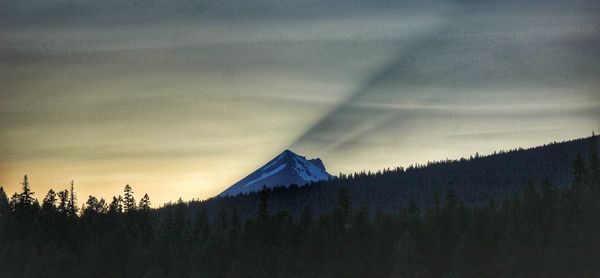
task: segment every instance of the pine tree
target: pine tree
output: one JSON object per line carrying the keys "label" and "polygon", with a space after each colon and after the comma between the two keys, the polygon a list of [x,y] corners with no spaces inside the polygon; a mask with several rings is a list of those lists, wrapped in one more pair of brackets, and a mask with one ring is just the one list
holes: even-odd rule
{"label": "pine tree", "polygon": [[181,197],[180,197],[177,202],[175,206],[175,211],[173,221],[173,231],[178,237],[182,236],[185,232],[185,228],[187,227],[187,221],[185,213],[186,211],[187,206],[186,205],[183,201]]}
{"label": "pine tree", "polygon": [[84,215],[94,215],[100,213],[99,210],[99,202],[97,198],[93,196],[90,195],[88,199],[85,204],[85,208],[83,212]]}
{"label": "pine tree", "polygon": [[18,206],[19,206],[20,200],[20,196],[19,194],[15,192],[11,197],[9,201],[9,206],[11,211],[16,211]]}
{"label": "pine tree", "polygon": [[140,201],[139,205],[139,209],[142,211],[149,211],[150,209],[151,203],[148,194],[145,194]]}
{"label": "pine tree", "polygon": [[108,211],[109,209],[109,213],[113,213],[114,214],[123,212],[123,207],[122,203],[123,201],[121,195],[117,196],[119,197],[113,197],[113,199],[109,206]]}
{"label": "pine tree", "polygon": [[42,207],[42,211],[47,212],[48,212],[52,211],[56,209],[55,206],[57,199],[57,195],[54,191],[53,189],[50,189],[47,194],[43,200]]}
{"label": "pine tree", "polygon": [[32,197],[34,193],[33,191],[32,193],[29,184],[28,176],[26,175],[25,174],[24,179],[22,184],[22,188],[23,192],[20,194],[19,199],[19,206],[26,209],[30,208],[33,204],[34,198]]}
{"label": "pine tree", "polygon": [[69,197],[67,208],[67,212],[68,216],[74,217],[77,216],[78,210],[78,208],[76,202],[76,196],[74,190],[74,182],[72,179],[71,184],[71,188],[70,192]]}
{"label": "pine tree", "polygon": [[135,211],[137,209],[135,201],[133,194],[134,193],[130,185],[128,184],[127,184],[124,189],[124,197],[123,201],[124,205],[124,210],[126,213]]}
{"label": "pine tree", "polygon": [[63,190],[65,191],[60,191],[58,194],[59,200],[58,209],[57,207],[58,212],[62,214],[63,215],[68,215],[69,194],[68,190]]}
{"label": "pine tree", "polygon": [[107,208],[106,201],[104,198],[100,198],[100,200],[98,202],[96,211],[100,212],[98,213],[103,213],[103,214],[107,212]]}
{"label": "pine tree", "polygon": [[119,195],[118,198],[117,203],[118,205],[117,210],[119,213],[123,213],[124,211],[123,203],[123,199],[121,195]]}
{"label": "pine tree", "polygon": [[0,185],[0,217],[1,217],[7,214],[9,210],[9,202],[8,198],[4,189]]}

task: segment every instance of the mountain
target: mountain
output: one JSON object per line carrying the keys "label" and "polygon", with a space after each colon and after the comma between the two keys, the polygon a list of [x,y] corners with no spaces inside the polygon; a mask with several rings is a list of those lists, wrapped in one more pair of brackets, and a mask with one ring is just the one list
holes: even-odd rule
{"label": "mountain", "polygon": [[300,156],[290,150],[286,150],[260,168],[233,185],[218,196],[234,196],[242,193],[246,193],[260,191],[263,187],[272,188],[280,186],[286,186],[294,184],[301,186],[313,182],[328,180],[334,177],[326,171],[324,164],[319,158],[307,160],[304,156]]}
{"label": "mountain", "polygon": [[[596,136],[558,143],[553,143],[528,149],[519,148],[508,151],[495,152],[489,155],[433,162],[426,165],[410,166],[406,168],[399,167],[375,172],[363,172],[352,174],[344,174],[334,179],[313,183],[308,186],[291,186],[271,189],[269,193],[269,210],[273,212],[286,212],[296,216],[302,213],[304,208],[308,206],[316,214],[329,212],[334,209],[340,188],[348,189],[352,206],[364,206],[371,212],[381,211],[394,212],[406,207],[413,201],[420,207],[424,208],[431,205],[437,194],[442,200],[450,189],[458,199],[468,204],[487,204],[492,200],[498,202],[516,197],[530,181],[538,186],[545,182],[550,183],[559,188],[564,188],[570,185],[573,180],[573,164],[577,154],[581,155],[586,164],[590,165],[592,150],[600,136]],[[235,196],[213,198],[189,204],[192,212],[204,206],[211,218],[223,209],[230,211],[235,207],[242,218],[254,216],[260,201],[260,194],[251,193]],[[236,192],[232,189],[253,179],[246,178],[223,193]],[[259,181],[254,189],[260,189],[269,179]],[[262,176],[260,169],[255,176]],[[279,167],[273,165],[267,170]]]}

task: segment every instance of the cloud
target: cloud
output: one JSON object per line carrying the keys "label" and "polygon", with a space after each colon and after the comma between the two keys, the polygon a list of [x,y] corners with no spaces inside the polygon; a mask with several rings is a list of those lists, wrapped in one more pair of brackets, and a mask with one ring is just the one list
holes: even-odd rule
{"label": "cloud", "polygon": [[[594,76],[600,74],[599,59],[589,46],[598,43],[599,27],[590,25],[598,17],[594,14],[587,14],[587,19],[581,19],[581,13],[565,14],[530,11],[518,11],[493,13],[478,11],[475,15],[468,11],[452,15],[443,27],[420,38],[412,40],[385,64],[375,71],[344,101],[295,140],[290,146],[298,148],[317,145],[320,152],[337,151],[350,145],[357,147],[352,141],[359,141],[366,136],[374,136],[378,129],[390,128],[389,123],[413,117],[420,112],[404,102],[420,101],[422,108],[438,115],[440,105],[448,105],[443,114],[468,113],[474,109],[481,111],[489,110],[489,115],[528,118],[534,117],[541,111],[534,109],[537,104],[572,98],[589,98],[598,101],[598,94],[585,88],[598,86]],[[528,109],[514,109],[498,114],[498,108],[507,107],[506,102],[521,100]],[[598,113],[597,106],[589,108],[573,108],[575,113]],[[556,115],[557,110],[543,109],[543,116]],[[370,102],[386,103],[378,107],[363,105]],[[385,109],[394,105],[402,109]]]}

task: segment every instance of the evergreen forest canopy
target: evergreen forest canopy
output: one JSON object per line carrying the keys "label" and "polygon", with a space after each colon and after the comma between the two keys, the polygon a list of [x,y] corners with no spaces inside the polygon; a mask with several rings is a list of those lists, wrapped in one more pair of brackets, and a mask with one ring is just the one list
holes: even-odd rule
{"label": "evergreen forest canopy", "polygon": [[[305,186],[265,190],[258,193],[186,203],[182,200],[158,210],[150,209],[150,198],[146,195],[138,202],[132,197],[133,189],[127,184],[123,196],[114,197],[110,203],[90,196],[82,208],[77,207],[74,189],[55,192],[51,189],[40,204],[35,198],[25,175],[22,193],[15,193],[10,199],[0,187],[0,269],[5,277],[357,277],[592,277],[600,272],[597,260],[600,256],[600,172],[597,136],[528,150],[520,150],[462,161],[449,161],[388,171],[341,176],[333,181]],[[554,181],[552,175],[540,180],[531,177],[522,185],[506,184],[479,188],[476,183],[467,182],[473,177],[484,177],[486,181],[499,178],[504,169],[514,167],[539,175],[548,172],[569,172],[568,185],[561,179]],[[387,206],[391,199],[380,199],[381,207],[364,200],[382,195],[373,194],[366,198],[361,193],[385,191],[394,186],[403,188],[412,181],[423,187],[423,176],[438,174],[429,178],[429,187],[418,194],[402,196],[405,206]],[[282,200],[282,196],[312,192],[325,188],[336,191],[332,199],[326,194],[317,195],[331,203],[331,209],[305,204],[300,211],[286,211],[277,207],[294,199]],[[523,156],[535,162],[538,155],[551,162],[543,165],[521,165]],[[437,185],[446,172],[461,169],[444,187]],[[505,160],[514,161],[519,165],[498,164]],[[485,172],[475,174],[466,170],[477,171],[485,167]],[[555,168],[568,163],[568,170]],[[255,205],[252,210],[245,208],[249,204]],[[573,157],[568,161],[554,161]],[[497,186],[508,190],[493,189]]]}
{"label": "evergreen forest canopy", "polygon": [[[442,198],[451,189],[456,196],[467,204],[479,205],[488,203],[493,200],[515,199],[524,189],[528,183],[541,183],[547,180],[559,188],[568,187],[573,181],[573,160],[590,160],[591,149],[597,144],[598,136],[594,136],[560,143],[553,143],[529,149],[520,148],[508,151],[502,151],[487,155],[476,154],[470,157],[453,160],[449,159],[413,165],[406,168],[399,167],[375,172],[362,172],[351,174],[339,174],[335,180],[314,183],[307,186],[297,186],[281,187],[270,190],[270,207],[273,213],[285,212],[299,218],[305,206],[309,205],[315,214],[330,213],[334,210],[338,192],[343,188],[348,190],[351,196],[352,207],[366,206],[372,214],[379,210],[388,213],[394,213],[409,206],[411,201],[420,207],[432,206],[436,193]],[[210,219],[214,219],[221,210],[237,209],[242,219],[253,217],[260,200],[260,193],[252,193],[229,197],[220,197],[198,202],[188,203],[189,218],[194,216],[200,208],[205,208]],[[164,210],[158,213],[164,215]]]}

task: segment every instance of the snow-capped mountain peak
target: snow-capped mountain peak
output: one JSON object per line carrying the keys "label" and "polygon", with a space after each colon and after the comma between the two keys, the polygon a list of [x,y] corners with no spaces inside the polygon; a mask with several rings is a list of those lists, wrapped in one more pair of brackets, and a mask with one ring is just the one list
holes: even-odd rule
{"label": "snow-capped mountain peak", "polygon": [[290,150],[286,150],[260,168],[230,187],[218,196],[231,196],[249,192],[260,191],[265,186],[271,188],[279,186],[288,186],[292,184],[296,184],[302,186],[309,183],[323,180],[327,180],[334,177],[327,172],[323,163],[319,158],[307,160],[304,156],[299,155]]}

